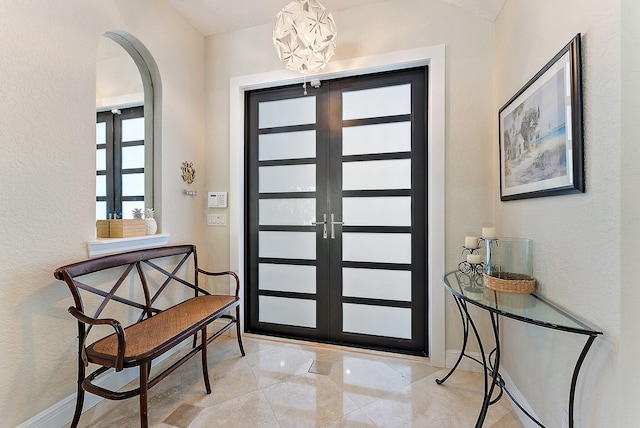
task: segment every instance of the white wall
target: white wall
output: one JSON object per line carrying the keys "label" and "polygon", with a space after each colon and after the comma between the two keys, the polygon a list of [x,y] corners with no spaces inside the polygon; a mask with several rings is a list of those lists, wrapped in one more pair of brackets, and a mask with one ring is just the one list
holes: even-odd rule
{"label": "white wall", "polygon": [[150,51],[159,67],[163,88],[161,151],[162,198],[155,201],[163,232],[171,234],[171,242],[201,242],[204,202],[182,196],[181,161],[191,160],[200,174],[194,186],[204,192],[203,153],[204,60],[203,56],[204,38],[162,0],[69,1],[55,2],[44,0],[20,1],[6,0],[0,6],[0,324],[4,367],[0,376],[0,412],[3,426],[14,426],[75,392],[77,333],[76,325],[65,309],[73,303],[65,284],[53,279],[52,270],[63,264],[87,257],[86,242],[95,238],[95,111],[97,46],[102,34],[109,30],[123,30],[137,37]]}
{"label": "white wall", "polygon": [[[577,427],[630,426],[620,423],[618,400],[620,345],[620,300],[622,296],[620,260],[623,205],[621,160],[624,147],[621,143],[620,2],[616,0],[589,1],[577,0],[538,0],[508,0],[496,22],[495,53],[495,112],[553,57],[576,33],[582,33],[586,194],[542,198],[502,203],[495,197],[496,224],[501,235],[532,238],[534,243],[534,275],[538,279],[540,292],[558,304],[590,322],[604,331],[604,336],[597,339],[583,367],[577,390]],[[504,366],[546,426],[561,426],[562,408],[567,409],[571,371],[584,342],[571,335],[506,322],[503,330]],[[499,193],[497,144],[494,144],[494,191]],[[636,163],[638,159],[636,148],[633,154]]]}

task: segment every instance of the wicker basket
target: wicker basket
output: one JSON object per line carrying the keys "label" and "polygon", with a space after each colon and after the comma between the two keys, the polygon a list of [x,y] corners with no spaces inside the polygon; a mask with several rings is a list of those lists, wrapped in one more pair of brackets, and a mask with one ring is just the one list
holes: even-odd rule
{"label": "wicker basket", "polygon": [[536,279],[528,275],[508,272],[498,272],[491,275],[484,274],[484,282],[487,287],[497,291],[522,294],[529,294],[534,292],[536,287]]}

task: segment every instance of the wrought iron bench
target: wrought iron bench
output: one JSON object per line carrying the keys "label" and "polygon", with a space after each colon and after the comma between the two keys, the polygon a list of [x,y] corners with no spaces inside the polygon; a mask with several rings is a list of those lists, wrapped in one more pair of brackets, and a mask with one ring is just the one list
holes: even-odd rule
{"label": "wrought iron bench", "polygon": [[[197,353],[201,352],[204,381],[207,393],[211,393],[207,363],[207,345],[235,325],[240,352],[244,356],[239,317],[239,278],[233,271],[209,272],[198,268],[195,245],[180,245],[134,251],[87,260],[61,267],[55,270],[54,277],[65,281],[72,293],[75,305],[67,309],[78,321],[78,379],[76,407],[71,427],[76,427],[81,416],[85,391],[110,399],[118,400],[140,395],[140,426],[148,427],[147,391],[158,383]],[[109,370],[119,371],[133,367],[139,367],[139,387],[128,391],[111,391],[92,383],[99,376]],[[235,295],[213,295],[200,286],[198,280],[200,275],[213,276],[229,275],[235,279]],[[188,352],[160,373],[150,378],[152,361],[192,337],[194,342]],[[140,311],[139,317],[132,322],[125,323],[121,318],[127,318],[126,310],[120,319],[101,317],[106,308],[115,309],[115,302]],[[180,293],[174,288],[175,283],[186,287],[191,297],[165,309],[160,309],[161,301],[173,300]],[[111,326],[115,332],[87,345],[88,335],[94,326]],[[83,296],[88,299],[87,293],[101,296],[102,300],[91,315],[86,312]],[[219,319],[223,319],[225,324],[211,335],[207,335],[207,326]],[[86,376],[88,363],[98,364],[99,368]],[[135,294],[134,288],[141,288],[139,301],[130,296]],[[105,276],[116,277],[115,282],[105,280]],[[197,333],[200,332],[201,340],[197,343]],[[235,316],[228,314],[235,307]],[[90,285],[87,281],[101,283]]]}

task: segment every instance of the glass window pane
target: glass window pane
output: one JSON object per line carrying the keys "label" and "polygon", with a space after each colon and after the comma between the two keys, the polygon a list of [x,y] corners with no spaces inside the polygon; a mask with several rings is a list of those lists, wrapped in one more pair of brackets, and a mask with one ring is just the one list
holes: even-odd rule
{"label": "glass window pane", "polygon": [[287,159],[310,158],[315,158],[316,154],[316,130],[259,135],[259,160],[276,160]]}
{"label": "glass window pane", "polygon": [[97,201],[96,204],[96,220],[106,220],[107,218],[106,212],[107,210],[107,205],[106,201]]}
{"label": "glass window pane", "polygon": [[144,140],[145,133],[144,122],[144,116],[139,118],[127,119],[122,120],[122,140],[120,141],[126,142],[133,141]]}
{"label": "glass window pane", "polygon": [[138,208],[144,212],[145,205],[144,201],[122,201],[122,219],[133,219],[133,209]]}
{"label": "glass window pane", "polygon": [[269,166],[263,167],[259,167],[259,193],[288,192],[312,192],[316,190],[316,168],[315,164],[305,164],[303,165]]}
{"label": "glass window pane", "polygon": [[343,198],[343,220],[345,225],[354,226],[411,226],[411,197],[353,197]]}
{"label": "glass window pane", "polygon": [[259,257],[270,258],[278,258],[301,259],[315,260],[316,256],[316,232],[291,232],[269,231],[259,231]]}
{"label": "glass window pane", "polygon": [[411,159],[399,159],[397,160],[361,161],[343,163],[343,190],[370,190],[393,189],[411,189]]}
{"label": "glass window pane", "polygon": [[100,122],[96,123],[96,145],[102,144],[106,144],[106,122]]}
{"label": "glass window pane", "polygon": [[101,171],[103,171],[107,169],[106,162],[106,149],[97,149],[96,152],[96,170]]}
{"label": "glass window pane", "polygon": [[316,324],[316,304],[315,300],[273,297],[271,296],[259,296],[259,322],[262,322],[315,328]]}
{"label": "glass window pane", "polygon": [[313,124],[316,122],[316,100],[315,96],[308,96],[299,98],[259,103],[259,109],[258,113],[260,129],[294,125]]}
{"label": "glass window pane", "polygon": [[343,92],[343,120],[390,116],[394,115],[411,114],[411,84],[400,85],[371,89]]}
{"label": "glass window pane", "polygon": [[343,296],[402,301],[411,301],[411,271],[405,271],[353,268],[343,268]]}
{"label": "glass window pane", "polygon": [[398,263],[407,264],[411,263],[411,233],[353,233],[347,232],[343,234],[343,260],[348,261],[376,262],[383,263]]}
{"label": "glass window pane", "polygon": [[133,174],[122,174],[122,196],[144,196],[145,190],[144,173],[137,173]]}
{"label": "glass window pane", "polygon": [[316,266],[273,264],[259,263],[259,269],[258,289],[263,290],[267,290],[289,292],[305,293],[316,294]]}
{"label": "glass window pane", "polygon": [[107,175],[97,175],[96,178],[96,196],[99,197],[103,197],[107,195],[106,176]]}
{"label": "glass window pane", "polygon": [[399,122],[397,123],[390,123],[347,127],[343,128],[343,155],[373,154],[378,153],[411,152],[411,122]]}
{"label": "glass window pane", "polygon": [[124,147],[122,149],[122,169],[137,168],[145,168],[145,145],[140,145],[136,146]]}
{"label": "glass window pane", "polygon": [[406,339],[411,339],[411,310],[407,308],[401,308],[377,306],[343,303],[343,331],[345,332],[365,334]]}
{"label": "glass window pane", "polygon": [[309,198],[296,198],[292,199],[261,199],[259,202],[259,225],[310,225],[315,221],[316,213],[316,200]]}

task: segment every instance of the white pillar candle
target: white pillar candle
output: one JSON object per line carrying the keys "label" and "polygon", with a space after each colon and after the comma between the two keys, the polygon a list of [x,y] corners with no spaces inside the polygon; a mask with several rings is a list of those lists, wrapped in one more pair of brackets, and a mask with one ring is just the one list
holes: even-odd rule
{"label": "white pillar candle", "polygon": [[465,236],[465,247],[470,249],[474,249],[478,248],[478,237],[472,236]]}
{"label": "white pillar candle", "polygon": [[482,263],[482,255],[478,254],[467,254],[467,262],[473,264],[477,264]]}
{"label": "white pillar candle", "polygon": [[496,238],[496,228],[494,227],[483,227],[482,230],[482,237],[485,239],[492,239]]}

